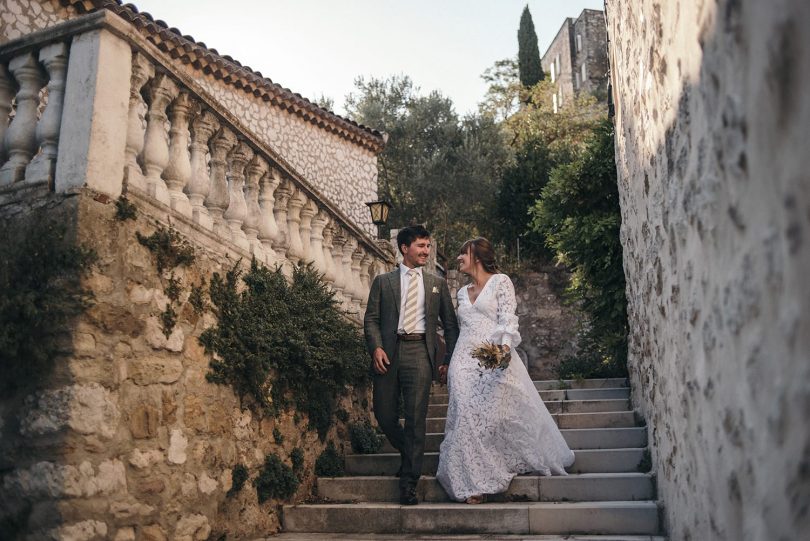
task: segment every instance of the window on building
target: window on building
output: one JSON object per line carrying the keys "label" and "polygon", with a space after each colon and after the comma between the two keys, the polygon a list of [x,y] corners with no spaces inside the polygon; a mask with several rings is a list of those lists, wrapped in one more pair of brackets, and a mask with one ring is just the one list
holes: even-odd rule
{"label": "window on building", "polygon": [[576,48],[577,52],[581,51],[582,47],[582,43],[581,34],[578,33],[576,36]]}
{"label": "window on building", "polygon": [[558,89],[558,104],[560,108],[563,106],[563,90],[561,85]]}
{"label": "window on building", "polygon": [[579,89],[580,83],[580,77],[578,72],[576,73],[575,74],[575,78],[574,83],[575,89]]}
{"label": "window on building", "polygon": [[555,64],[553,61],[550,66],[550,70],[551,82],[554,83],[556,79],[555,74]]}
{"label": "window on building", "polygon": [[556,114],[558,111],[558,103],[557,94],[555,93],[552,98],[553,98],[553,112]]}
{"label": "window on building", "polygon": [[586,63],[583,63],[581,67],[581,79],[584,85],[587,79],[586,70]]}

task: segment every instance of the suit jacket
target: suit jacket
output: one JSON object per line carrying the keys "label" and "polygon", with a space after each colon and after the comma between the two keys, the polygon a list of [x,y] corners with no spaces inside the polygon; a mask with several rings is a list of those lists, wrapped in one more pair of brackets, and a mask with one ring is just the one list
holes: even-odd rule
{"label": "suit jacket", "polygon": [[[378,347],[382,347],[388,357],[393,360],[397,349],[397,336],[401,297],[400,270],[396,268],[391,272],[376,276],[371,286],[364,321],[364,332],[369,355]],[[425,297],[426,343],[431,365],[435,368],[437,364],[437,326],[440,320],[444,331],[447,353],[439,362],[445,364],[449,363],[459,333],[457,320],[447,284],[444,278],[428,272],[423,268],[423,281],[425,289]]]}

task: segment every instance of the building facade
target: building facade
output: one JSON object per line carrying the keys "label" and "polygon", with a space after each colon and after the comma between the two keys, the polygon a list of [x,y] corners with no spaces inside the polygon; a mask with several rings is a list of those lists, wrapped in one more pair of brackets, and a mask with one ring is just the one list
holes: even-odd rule
{"label": "building facade", "polygon": [[607,101],[608,66],[607,53],[607,34],[603,11],[586,9],[576,18],[566,18],[554,39],[543,56],[541,62],[544,72],[551,82],[556,85],[556,92],[552,99],[555,112],[574,96],[582,92],[593,95],[600,101]]}

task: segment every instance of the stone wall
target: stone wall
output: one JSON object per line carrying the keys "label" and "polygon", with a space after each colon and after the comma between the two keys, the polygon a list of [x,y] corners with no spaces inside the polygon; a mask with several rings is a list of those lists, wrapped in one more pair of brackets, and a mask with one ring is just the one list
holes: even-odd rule
{"label": "stone wall", "polygon": [[607,7],[616,116],[616,153],[623,222],[622,232],[631,335],[629,364],[634,402],[648,420],[653,459],[669,535],[672,540],[800,539],[810,530],[810,339],[810,283],[805,277],[810,264],[810,179],[806,159],[810,127],[810,101],[805,90],[810,82],[810,40],[801,22],[810,20],[810,4],[804,0],[732,0],[699,2],[652,0],[608,0]]}
{"label": "stone wall", "polygon": [[[85,281],[95,298],[92,307],[74,324],[65,351],[73,350],[58,360],[52,375],[33,389],[0,399],[0,521],[16,514],[28,539],[99,540],[201,540],[227,533],[227,539],[249,539],[266,536],[280,528],[274,500],[260,505],[250,480],[236,496],[226,496],[232,485],[231,470],[238,463],[246,465],[253,480],[267,453],[277,453],[288,465],[291,449],[301,447],[305,458],[302,482],[293,500],[309,496],[314,482],[314,461],[325,446],[314,431],[308,430],[306,416],[291,411],[276,418],[259,416],[243,405],[229,387],[206,382],[209,359],[198,342],[201,332],[215,321],[210,311],[197,316],[188,301],[191,285],[211,281],[211,273],[227,271],[235,262],[189,237],[195,248],[195,265],[173,269],[183,288],[177,309],[178,323],[167,339],[157,318],[169,301],[151,253],[136,240],[135,233],[152,234],[156,224],[141,206],[136,221],[115,221],[115,207],[109,197],[83,189],[77,197],[49,196],[48,215],[75,226],[78,241],[98,252],[98,262]],[[366,392],[344,397],[339,406],[351,413],[351,420],[369,417]],[[336,421],[326,439],[347,442],[346,425]],[[1,208],[0,214],[31,212],[18,206]],[[282,445],[274,441],[274,428],[284,436]]]}
{"label": "stone wall", "polygon": [[[232,114],[296,171],[298,175],[331,201],[357,225],[371,235],[377,234],[365,203],[377,199],[377,159],[373,152],[324,129],[247,91],[228,84],[191,66],[178,64],[175,68],[189,74]],[[71,7],[64,7],[56,0],[4,0],[5,11],[0,15],[0,45],[8,41],[54,25],[80,15]]]}

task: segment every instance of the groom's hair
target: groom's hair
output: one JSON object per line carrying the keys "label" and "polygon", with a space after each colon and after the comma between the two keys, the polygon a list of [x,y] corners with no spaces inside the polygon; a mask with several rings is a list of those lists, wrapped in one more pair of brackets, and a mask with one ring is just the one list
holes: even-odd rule
{"label": "groom's hair", "polygon": [[397,235],[397,246],[401,254],[402,252],[402,245],[410,246],[416,239],[430,238],[430,232],[421,225],[411,225],[413,226],[408,226],[400,230]]}

